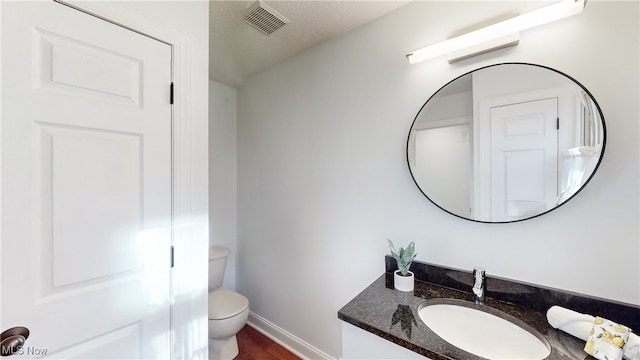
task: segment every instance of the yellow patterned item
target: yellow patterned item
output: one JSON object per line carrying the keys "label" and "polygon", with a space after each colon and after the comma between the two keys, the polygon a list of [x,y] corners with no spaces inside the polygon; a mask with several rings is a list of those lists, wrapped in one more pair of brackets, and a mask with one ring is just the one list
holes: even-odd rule
{"label": "yellow patterned item", "polygon": [[584,351],[596,358],[602,360],[618,360],[622,359],[624,347],[629,337],[631,330],[624,326],[615,323],[609,320],[599,317],[595,317],[592,329],[586,343]]}

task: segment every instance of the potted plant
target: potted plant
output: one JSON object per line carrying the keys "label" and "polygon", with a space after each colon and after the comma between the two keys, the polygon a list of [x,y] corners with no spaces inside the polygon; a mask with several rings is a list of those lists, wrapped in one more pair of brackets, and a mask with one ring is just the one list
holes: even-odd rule
{"label": "potted plant", "polygon": [[392,241],[388,238],[388,242],[392,255],[396,261],[398,269],[394,273],[394,286],[397,290],[406,292],[413,291],[414,287],[414,276],[413,272],[409,271],[410,265],[417,254],[415,252],[415,245],[413,241],[409,243],[406,249],[402,248],[397,251]]}

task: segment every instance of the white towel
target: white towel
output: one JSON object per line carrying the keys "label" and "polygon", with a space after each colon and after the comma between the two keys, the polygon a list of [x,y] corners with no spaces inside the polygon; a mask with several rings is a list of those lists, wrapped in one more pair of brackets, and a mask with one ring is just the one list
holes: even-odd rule
{"label": "white towel", "polygon": [[[563,331],[584,341],[588,339],[591,329],[593,325],[594,317],[590,315],[580,313],[564,308],[557,306],[552,306],[547,313],[547,318],[550,325],[555,328]],[[630,360],[640,360],[640,337],[632,333],[630,335],[624,350],[623,358]]]}
{"label": "white towel", "polygon": [[601,317],[595,317],[593,326],[585,346],[584,351],[599,360],[621,360],[623,356],[623,350],[627,343],[631,330],[627,327]]}

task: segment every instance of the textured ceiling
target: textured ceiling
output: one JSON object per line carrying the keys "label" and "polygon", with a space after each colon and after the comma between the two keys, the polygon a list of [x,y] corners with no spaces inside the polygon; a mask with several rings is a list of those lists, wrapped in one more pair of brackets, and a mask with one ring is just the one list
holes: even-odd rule
{"label": "textured ceiling", "polygon": [[211,0],[210,5],[210,78],[221,83],[235,87],[243,85],[247,78],[280,62],[304,50],[363,25],[409,2],[408,0],[388,0],[384,1],[350,0],[344,1],[326,0],[314,1],[306,0],[288,1],[274,0],[262,2],[292,21],[270,35],[265,34],[244,22],[245,11],[256,1],[245,1],[239,0],[227,1]]}

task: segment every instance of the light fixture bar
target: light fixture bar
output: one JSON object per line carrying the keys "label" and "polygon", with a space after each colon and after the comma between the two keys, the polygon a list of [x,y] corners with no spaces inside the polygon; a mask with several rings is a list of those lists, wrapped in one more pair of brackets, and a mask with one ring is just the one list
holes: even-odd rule
{"label": "light fixture bar", "polygon": [[455,37],[433,45],[414,51],[406,56],[411,64],[441,56],[467,48],[479,44],[486,43],[528,29],[580,13],[584,10],[585,0],[561,0],[560,2],[535,10],[474,31]]}
{"label": "light fixture bar", "polygon": [[519,45],[519,33],[514,33],[504,37],[467,47],[457,51],[449,52],[447,56],[448,63],[452,63],[476,56],[493,51],[511,46]]}

